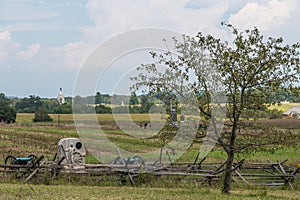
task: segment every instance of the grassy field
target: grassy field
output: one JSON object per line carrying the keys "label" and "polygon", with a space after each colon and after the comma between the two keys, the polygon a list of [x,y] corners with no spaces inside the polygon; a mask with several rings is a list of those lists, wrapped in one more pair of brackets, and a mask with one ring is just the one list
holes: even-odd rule
{"label": "grassy field", "polygon": [[270,106],[269,109],[276,109],[280,110],[284,112],[290,108],[294,106],[300,106],[300,103],[283,103],[285,104]]}
{"label": "grassy field", "polygon": [[[300,188],[299,179],[295,184],[296,190],[266,189],[244,188],[238,185],[233,185],[232,195],[228,196],[220,193],[220,189],[216,189],[212,187],[202,188],[203,186],[193,183],[186,185],[176,184],[166,185],[162,182],[155,182],[151,185],[143,184],[139,185],[135,188],[124,186],[113,185],[109,187],[100,183],[94,185],[87,182],[78,183],[66,178],[66,180],[55,182],[42,181],[40,185],[32,184],[20,184],[23,180],[10,181],[4,180],[0,181],[0,199],[41,199],[41,194],[43,199],[194,199],[198,198],[217,199],[300,199],[300,192],[296,189]],[[32,123],[33,114],[17,114],[17,124],[0,125],[0,162],[3,163],[6,156],[11,154],[19,157],[23,157],[33,153],[39,156],[44,155],[51,161],[57,151],[57,144],[60,139],[66,137],[78,137],[77,131],[74,124],[72,115],[60,115],[61,125],[57,126],[58,115],[50,115],[55,121],[50,123]],[[164,142],[154,137],[146,139],[135,138],[126,134],[125,132],[115,127],[113,120],[113,116],[109,114],[98,114],[97,118],[103,126],[102,127],[108,138],[120,147],[129,150],[140,149],[145,150],[157,149],[164,145]],[[265,162],[269,160],[274,162],[281,161],[288,159],[288,164],[295,166],[300,162],[300,145],[296,148],[287,148],[275,151],[273,153],[257,152],[245,155],[240,155],[239,159],[245,158],[249,162]],[[262,124],[270,126],[276,126],[280,128],[287,128],[297,133],[300,129],[300,119],[289,119],[287,120],[269,120],[261,121]],[[201,146],[199,143],[195,143],[177,162],[193,162]],[[221,149],[215,149],[208,154],[207,162],[224,162],[226,159],[226,155]],[[139,122],[151,120],[149,115],[136,114],[131,116],[134,121]],[[86,161],[89,163],[96,163],[99,161],[92,156],[88,154]],[[215,187],[220,188],[220,184]]]}
{"label": "grassy field", "polygon": [[[20,113],[17,114],[17,120],[15,120],[19,123],[32,123],[32,119],[34,118],[34,114]],[[269,109],[277,109],[283,111],[283,112],[294,106],[300,106],[300,103],[284,103],[286,104],[276,105],[270,106]],[[150,116],[147,114],[131,114],[131,116],[132,120],[137,122],[144,121],[150,121]],[[73,115],[71,114],[60,114],[60,121],[62,121],[64,123],[72,123],[74,122]],[[112,121],[113,119],[113,115],[109,114],[97,114],[97,118],[100,122],[107,121]],[[58,119],[58,115],[56,114],[50,114],[51,118],[52,118],[54,123],[57,123]],[[157,114],[152,117],[155,119],[159,119],[161,115]],[[126,120],[125,116],[124,119],[125,120]],[[118,115],[121,116],[123,115]]]}
{"label": "grassy field", "polygon": [[[40,155],[42,154],[52,159],[57,149],[57,144],[60,139],[64,137],[79,137],[73,123],[73,115],[61,115],[61,127],[57,127],[57,115],[51,115],[55,122],[50,123],[32,123],[33,114],[18,114],[17,116],[17,122],[21,125],[9,125],[0,127],[0,160],[3,160],[7,155],[11,154],[19,156],[23,156],[33,153]],[[113,117],[111,114],[98,114],[97,117],[101,124],[104,124],[103,128],[108,138],[122,148],[129,150],[138,149],[149,150],[156,149],[164,145],[163,141],[156,139],[158,138],[146,139],[133,138],[117,128],[113,128],[111,124]],[[264,162],[268,159],[274,161],[288,159],[288,162],[293,165],[300,163],[300,145],[296,148],[287,148],[270,153],[268,152],[258,152],[247,155],[243,155],[247,160],[251,161]],[[260,123],[269,126],[276,126],[280,128],[289,128],[295,133],[300,133],[300,123],[299,119],[286,119],[284,120],[261,120]],[[200,144],[194,144],[179,160],[179,162],[192,162],[201,146]],[[226,154],[221,150],[216,149],[209,154],[208,161],[222,161],[226,159]],[[131,116],[137,122],[149,119],[149,115],[136,114]],[[91,161],[95,161],[91,156]],[[89,161],[89,156],[87,161]]]}
{"label": "grassy field", "polygon": [[[32,119],[34,118],[34,114],[30,113],[18,113],[17,116],[16,122],[19,123],[32,123]],[[150,121],[150,116],[147,114],[132,114],[130,115],[132,119],[132,120],[137,122],[146,121]],[[96,114],[97,118],[100,122],[111,121],[115,118],[114,117],[112,114]],[[60,114],[60,121],[63,123],[73,123],[74,121],[73,115],[71,114]],[[58,115],[56,114],[49,114],[52,119],[53,119],[53,123],[57,123],[58,121]],[[123,115],[117,115],[118,119],[122,121],[122,117],[124,121],[127,120],[127,116]],[[158,119],[160,118],[160,114],[152,114],[152,119]],[[91,114],[83,114],[86,115],[93,115]]]}
{"label": "grassy field", "polygon": [[278,190],[233,190],[231,195],[224,195],[219,190],[210,188],[157,188],[143,188],[121,187],[101,187],[93,186],[95,187],[81,186],[68,186],[63,185],[57,186],[35,185],[17,184],[0,184],[0,199],[28,199],[32,200],[47,199],[51,200],[58,199],[81,199],[79,200],[103,199],[107,200],[114,199],[139,199],[148,200],[152,199],[159,200],[159,199],[166,200],[179,200],[186,199],[184,200],[205,199],[217,199],[224,200],[222,199],[238,200],[242,199],[246,200],[263,199],[299,199],[300,193],[299,191]]}
{"label": "grassy field", "polygon": [[[52,159],[57,149],[57,144],[60,139],[64,137],[78,137],[77,131],[72,122],[74,116],[70,115],[61,115],[61,126],[57,128],[57,122],[39,124],[30,122],[33,117],[33,114],[17,114],[17,121],[20,125],[9,125],[0,127],[0,160],[10,154],[18,156],[23,156],[33,153],[40,155],[42,154]],[[122,148],[129,150],[141,149],[145,151],[159,148],[163,146],[164,142],[156,138],[146,139],[135,138],[112,126],[113,116],[109,114],[98,114],[97,117],[101,124],[104,124],[103,128],[108,138]],[[288,159],[288,163],[295,165],[300,162],[300,145],[296,148],[287,148],[270,153],[262,152],[258,152],[247,155],[243,155],[248,161],[260,161],[264,162],[268,159],[274,161]],[[287,119],[285,120],[263,120],[259,123],[270,126],[277,126],[280,128],[287,128],[291,129],[295,132],[300,132],[300,119]],[[182,162],[192,162],[201,146],[202,145],[196,143],[177,161]],[[221,150],[215,149],[214,151],[210,152],[208,161],[214,161],[223,162],[226,158],[226,154]],[[136,114],[131,117],[138,122],[148,118],[149,115]],[[52,115],[53,119],[57,119],[57,116]]]}

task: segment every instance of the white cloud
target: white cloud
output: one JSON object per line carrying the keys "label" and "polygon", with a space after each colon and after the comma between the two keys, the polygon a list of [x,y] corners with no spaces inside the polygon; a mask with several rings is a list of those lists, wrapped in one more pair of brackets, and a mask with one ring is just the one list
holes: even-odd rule
{"label": "white cloud", "polygon": [[42,46],[38,43],[33,44],[28,46],[22,51],[20,44],[16,43],[11,36],[11,32],[5,31],[0,33],[0,68],[12,68],[24,67],[45,72],[57,72],[64,69],[69,70],[78,69],[80,65],[88,55],[94,47],[96,45],[91,43],[85,42],[75,42],[67,44],[63,46],[52,47]]}
{"label": "white cloud", "polygon": [[38,44],[29,45],[31,46],[27,47],[29,48],[23,51],[20,51],[18,54],[18,58],[21,59],[29,59],[36,55],[40,50],[41,48],[40,44],[36,43]]}
{"label": "white cloud", "polygon": [[50,48],[45,46],[42,46],[38,43],[30,45],[24,48],[21,48],[21,45],[13,40],[10,32],[6,31],[0,33],[0,68],[24,68],[38,70],[42,72],[52,72],[61,70],[64,65],[63,47]]}
{"label": "white cloud", "polygon": [[[85,36],[81,41],[69,43],[63,46],[51,47],[43,46],[37,40],[37,43],[21,49],[19,44],[14,42],[9,32],[4,32],[0,33],[0,61],[5,61],[11,65],[15,66],[30,66],[29,63],[37,66],[37,69],[44,69],[57,71],[63,67],[73,69],[77,69],[95,46],[109,37],[113,36],[122,32],[138,28],[149,27],[160,27],[194,35],[200,31],[225,35],[226,33],[215,27],[215,23],[220,23],[220,19],[228,8],[228,3],[217,3],[207,8],[197,9],[185,8],[189,0],[174,1],[172,0],[159,1],[161,0],[151,0],[147,1],[139,0],[115,0],[107,1],[89,0],[86,8],[96,26],[85,28]],[[13,20],[21,19],[23,15],[25,20],[46,19],[57,15],[53,12],[49,12],[44,10],[40,12],[34,12],[36,7],[29,5],[17,5],[17,9],[19,13],[17,16],[15,12],[5,15],[0,13],[0,19],[8,19]],[[12,24],[2,25],[2,29],[11,31],[24,30],[36,30],[57,28],[51,21],[43,25],[43,21],[38,21],[33,24],[27,21],[23,21]],[[6,14],[14,4],[10,4],[5,11],[4,7],[0,8]]]}
{"label": "white cloud", "polygon": [[252,28],[255,26],[264,31],[270,30],[270,29],[284,24],[291,16],[291,12],[296,9],[297,4],[297,0],[271,0],[265,5],[260,5],[259,3],[251,2],[246,4],[240,11],[235,14],[232,14],[229,19],[229,23],[231,23],[237,27],[237,28],[242,30]]}
{"label": "white cloud", "polygon": [[142,0],[113,0],[107,1],[90,0],[86,6],[88,11],[96,26],[86,29],[86,36],[87,40],[96,41],[100,41],[109,37],[120,33],[126,31],[138,28],[149,27],[157,27],[169,29],[184,33],[193,34],[193,35],[200,31],[206,32],[217,31],[219,30],[215,28],[215,23],[220,23],[221,18],[228,8],[228,3],[219,2],[208,8],[198,9],[187,8],[186,6],[189,0],[173,1],[175,0],[166,0],[162,1],[158,0],[150,0],[146,1]]}
{"label": "white cloud", "polygon": [[4,41],[4,43],[11,40],[11,34],[7,31],[2,31],[4,32],[0,32],[0,40],[2,44]]}
{"label": "white cloud", "polygon": [[2,31],[4,32],[0,32],[0,59],[1,65],[5,65],[7,66],[10,64],[6,63],[6,62],[15,55],[15,53],[19,48],[19,44],[18,44],[14,42],[13,41],[11,37],[11,33],[7,31]]}
{"label": "white cloud", "polygon": [[75,69],[78,69],[82,63],[86,58],[90,52],[91,52],[94,47],[94,45],[90,43],[78,42],[76,43],[70,43],[66,45],[62,48],[62,52],[64,56],[64,63],[67,67]]}
{"label": "white cloud", "polygon": [[[1,81],[8,76],[8,71],[12,74],[9,79],[15,78],[16,83],[21,80],[24,72],[31,75],[37,73],[41,74],[28,82],[41,77],[49,77],[48,85],[58,82],[61,86],[71,77],[70,73],[75,72],[94,47],[101,42],[120,33],[139,28],[150,27],[164,28],[193,35],[200,31],[230,41],[230,35],[227,28],[220,28],[220,22],[229,19],[229,23],[233,24],[240,29],[250,28],[256,26],[268,34],[282,36],[292,41],[299,41],[300,15],[297,8],[297,0],[194,0],[101,0],[87,0],[86,10],[82,7],[83,1],[52,1],[12,0],[2,0],[0,8],[0,19],[4,22],[0,26],[0,69],[2,73]],[[36,30],[61,30],[67,30],[57,37],[53,34],[50,41],[44,33],[37,32],[38,38],[29,34]],[[68,36],[73,32],[68,30],[80,31],[84,31],[84,36],[80,39]],[[26,41],[30,36],[34,40]],[[91,18],[86,16],[87,11]],[[23,86],[25,89],[25,84],[18,84]]]}

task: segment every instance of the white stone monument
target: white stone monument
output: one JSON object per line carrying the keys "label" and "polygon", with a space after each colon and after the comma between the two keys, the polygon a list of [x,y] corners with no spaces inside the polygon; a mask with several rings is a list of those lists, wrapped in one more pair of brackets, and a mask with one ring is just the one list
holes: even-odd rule
{"label": "white stone monument", "polygon": [[60,105],[65,103],[65,100],[64,95],[62,91],[62,88],[60,88],[60,91],[57,98],[57,103]]}

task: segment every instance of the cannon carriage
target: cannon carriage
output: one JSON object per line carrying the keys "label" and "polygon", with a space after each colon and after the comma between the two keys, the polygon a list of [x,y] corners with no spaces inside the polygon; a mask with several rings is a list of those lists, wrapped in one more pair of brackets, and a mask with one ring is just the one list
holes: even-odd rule
{"label": "cannon carriage", "polygon": [[31,154],[27,157],[16,157],[12,155],[7,156],[5,159],[5,169],[16,169],[27,168],[31,169],[36,168],[40,165],[39,160],[37,156],[33,154]]}

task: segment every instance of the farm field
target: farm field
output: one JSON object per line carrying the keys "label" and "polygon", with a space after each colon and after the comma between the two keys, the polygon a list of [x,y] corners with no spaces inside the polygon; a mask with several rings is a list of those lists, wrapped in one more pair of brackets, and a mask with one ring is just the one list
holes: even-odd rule
{"label": "farm field", "polygon": [[[67,178],[66,180],[59,180],[55,182],[49,182],[45,179],[41,183],[25,184],[21,184],[22,180],[5,180],[0,181],[0,199],[40,199],[43,193],[43,199],[184,199],[195,199],[199,197],[213,199],[299,199],[300,194],[299,190],[300,186],[300,182],[298,178],[294,184],[295,190],[280,187],[276,189],[251,188],[233,183],[233,188],[232,195],[228,196],[220,193],[220,185],[209,187],[203,186],[194,182],[189,184],[171,184],[162,182],[147,184],[143,183],[135,188],[116,184],[90,183],[86,182],[78,183]],[[73,115],[60,115],[60,126],[58,126],[58,115],[50,115],[55,120],[50,123],[32,123],[33,114],[29,114],[17,113],[17,124],[0,125],[0,163],[4,163],[4,160],[7,155],[14,155],[18,157],[23,157],[33,153],[39,156],[43,155],[51,161],[57,151],[57,143],[61,138],[70,137],[78,137],[77,131],[74,126]],[[113,123],[113,116],[109,114],[98,114],[97,118],[103,126],[103,129],[109,139],[122,148],[129,150],[136,149],[148,150],[160,148],[164,145],[164,142],[156,138],[142,139],[132,137],[115,127],[115,123]],[[240,155],[236,158],[240,160],[244,158],[249,162],[267,162],[267,160],[274,162],[288,160],[287,164],[295,166],[300,162],[300,144],[295,148],[289,147],[271,152],[254,152],[247,154]],[[300,119],[286,119],[284,120],[260,120],[259,123],[269,126],[281,128],[286,128],[296,133],[300,132]],[[196,143],[176,162],[192,163],[201,147],[201,143]],[[226,158],[226,154],[221,150],[216,148],[208,154],[206,162],[223,162]],[[149,115],[145,114],[138,114],[130,116],[137,123],[150,120]],[[99,163],[98,160],[88,153],[86,160],[87,163]],[[26,194],[21,197],[20,194]]]}
{"label": "farm field", "polygon": [[[32,119],[34,118],[34,114],[30,113],[18,113],[17,116],[16,122],[19,123],[32,123]],[[150,119],[149,115],[147,114],[131,114],[131,117],[133,121],[138,121],[136,122],[143,121],[149,121]],[[72,114],[60,114],[60,121],[67,124],[70,123],[74,123],[74,118]],[[96,114],[97,118],[100,122],[111,121],[114,119],[112,114]],[[49,114],[49,116],[53,119],[53,123],[57,123],[58,117],[58,115],[56,114]],[[154,117],[152,118],[158,118],[161,116],[158,114],[153,114]],[[82,114],[91,116],[93,114]],[[117,116],[121,116],[123,115],[119,115]],[[124,116],[124,120],[126,119]]]}
{"label": "farm field", "polygon": [[[61,138],[68,137],[78,137],[78,135],[75,126],[74,128],[73,115],[68,114],[61,115],[61,126],[57,127],[57,115],[51,115],[55,122],[47,123],[32,123],[33,114],[24,114],[22,113],[17,115],[17,125],[9,125],[0,127],[1,134],[0,151],[0,160],[4,158],[6,154],[26,155],[31,153],[42,154],[50,158],[53,157],[57,149],[57,143]],[[163,141],[157,140],[157,138],[142,140],[138,138],[134,138],[126,134],[122,131],[116,128],[111,127],[116,125],[112,122],[114,117],[110,114],[97,114],[97,117],[101,124],[103,124],[103,128],[109,139],[126,149],[131,150],[132,146],[136,146],[136,149],[149,148],[148,150],[154,148],[158,148],[164,145]],[[300,145],[296,148],[287,148],[276,151],[272,153],[266,152],[256,152],[244,156],[247,160],[257,162],[264,162],[267,160],[275,161],[279,160],[282,161],[287,159],[289,164],[296,165],[300,162]],[[259,123],[269,126],[290,129],[295,133],[300,133],[300,119],[280,119],[276,120],[260,120]],[[192,162],[196,156],[201,145],[196,143],[177,161],[180,162]],[[222,161],[226,158],[226,154],[221,150],[215,149],[214,151],[210,152],[208,160],[215,162]],[[135,114],[131,116],[133,120],[137,122],[149,120],[149,114]],[[90,158],[94,161],[96,159]],[[89,156],[87,160],[89,161]]]}
{"label": "farm field", "polygon": [[290,108],[294,106],[300,106],[300,103],[284,103],[280,105],[274,105],[269,107],[269,109],[276,109],[280,110],[284,112]]}

